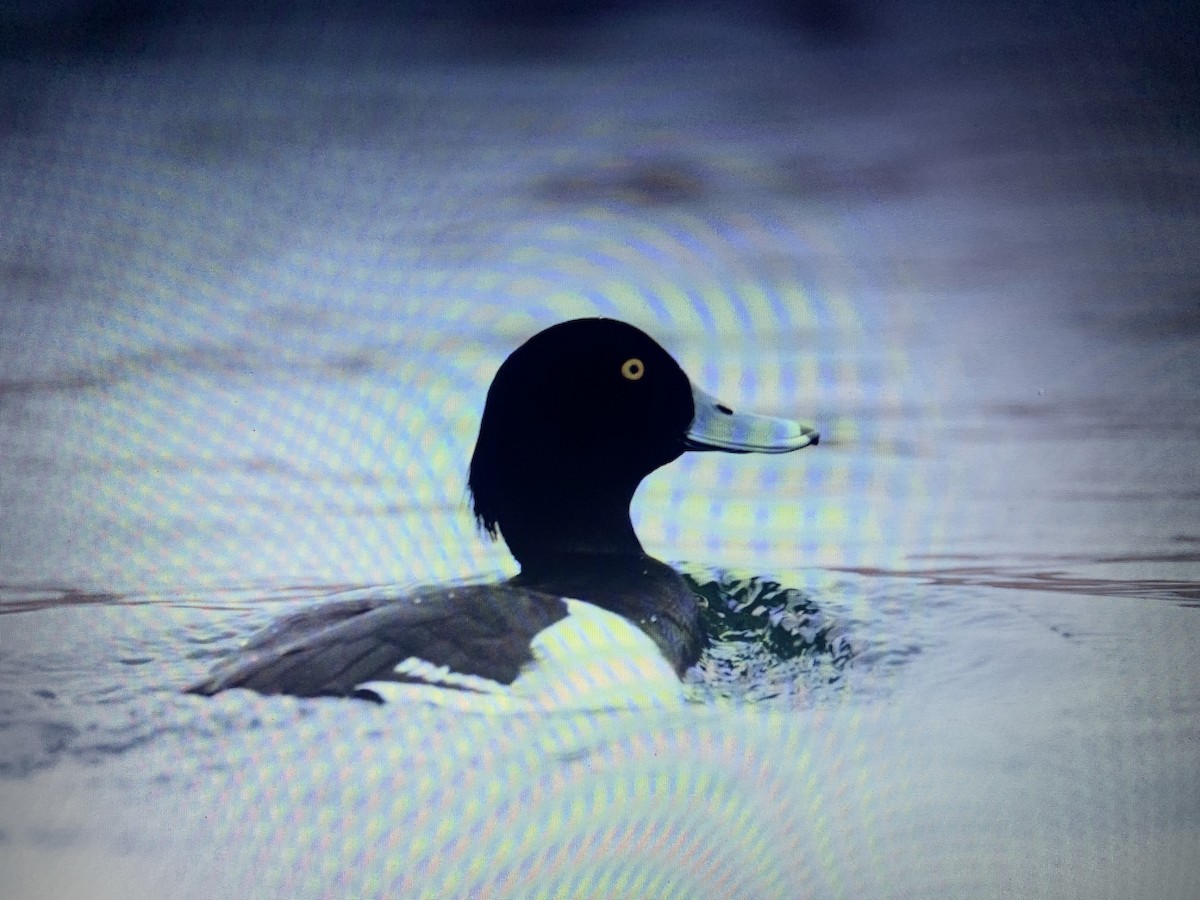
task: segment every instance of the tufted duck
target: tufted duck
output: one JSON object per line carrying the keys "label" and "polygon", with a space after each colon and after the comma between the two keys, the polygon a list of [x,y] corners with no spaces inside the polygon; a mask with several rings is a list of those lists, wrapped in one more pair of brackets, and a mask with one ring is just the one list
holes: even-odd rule
{"label": "tufted duck", "polygon": [[571,320],[537,333],[503,362],[489,390],[468,479],[477,523],[493,539],[501,535],[521,567],[519,574],[503,583],[417,589],[405,596],[333,602],[292,615],[270,627],[188,692],[209,695],[240,686],[265,694],[354,697],[376,701],[437,693],[441,701],[469,705],[481,695],[520,708],[566,705],[609,706],[680,692],[679,676],[698,659],[704,644],[697,599],[676,571],[645,553],[631,525],[630,502],[642,478],[688,451],[786,453],[819,442],[815,430],[787,420],[736,413],[696,387],[666,351],[640,330],[613,319]]}

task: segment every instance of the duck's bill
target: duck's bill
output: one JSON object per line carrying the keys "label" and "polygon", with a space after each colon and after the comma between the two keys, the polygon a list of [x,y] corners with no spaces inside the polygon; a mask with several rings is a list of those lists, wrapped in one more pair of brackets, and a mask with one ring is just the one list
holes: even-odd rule
{"label": "duck's bill", "polygon": [[730,408],[702,390],[692,385],[695,414],[684,440],[686,450],[717,451],[740,453],[786,453],[816,444],[820,441],[818,432],[809,425],[789,420],[759,415],[733,412]]}

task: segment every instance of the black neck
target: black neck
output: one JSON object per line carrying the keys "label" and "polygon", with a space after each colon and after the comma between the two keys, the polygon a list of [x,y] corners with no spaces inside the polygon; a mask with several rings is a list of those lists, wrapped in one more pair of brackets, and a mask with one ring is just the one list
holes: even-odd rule
{"label": "black neck", "polygon": [[525,572],[555,571],[568,564],[563,561],[581,556],[641,558],[644,552],[633,528],[630,516],[630,504],[637,483],[617,488],[610,484],[576,485],[569,488],[546,488],[525,496],[520,506],[506,511],[498,521],[500,531],[511,552]]}

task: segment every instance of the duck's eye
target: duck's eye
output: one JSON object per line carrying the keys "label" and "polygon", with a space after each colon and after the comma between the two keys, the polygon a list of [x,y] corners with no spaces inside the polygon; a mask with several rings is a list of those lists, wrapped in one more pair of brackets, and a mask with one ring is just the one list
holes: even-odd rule
{"label": "duck's eye", "polygon": [[621,367],[621,373],[626,380],[635,381],[640,380],[646,371],[643,362],[638,358],[630,358],[623,363]]}

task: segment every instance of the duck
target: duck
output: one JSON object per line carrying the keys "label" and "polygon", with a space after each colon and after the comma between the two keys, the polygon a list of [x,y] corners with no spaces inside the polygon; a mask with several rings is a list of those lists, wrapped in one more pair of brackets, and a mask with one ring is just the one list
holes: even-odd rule
{"label": "duck", "polygon": [[700,659],[705,643],[699,600],[676,569],[646,553],[632,525],[629,505],[645,477],[688,452],[783,454],[819,444],[819,434],[811,424],[736,411],[699,388],[660,344],[635,326],[611,318],[582,318],[555,324],[533,335],[502,362],[488,390],[466,482],[471,508],[482,535],[504,541],[520,570],[505,581],[421,587],[394,597],[368,597],[323,603],[276,621],[186,692],[206,696],[240,688],[266,695],[349,698],[380,703],[436,697],[437,704],[477,708],[482,700],[495,708],[604,708],[679,698],[684,673]]}

